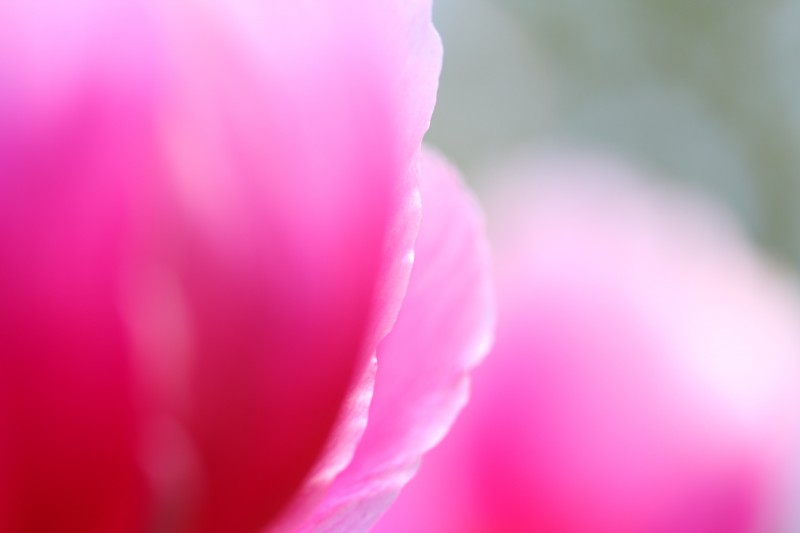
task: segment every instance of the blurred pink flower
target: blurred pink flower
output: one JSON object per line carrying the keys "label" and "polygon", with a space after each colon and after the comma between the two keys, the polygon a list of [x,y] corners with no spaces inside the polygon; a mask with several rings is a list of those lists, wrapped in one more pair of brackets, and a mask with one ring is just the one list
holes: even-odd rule
{"label": "blurred pink flower", "polygon": [[118,532],[127,531],[236,532],[363,527],[375,520],[410,474],[419,457],[439,439],[464,401],[464,375],[487,345],[492,316],[483,236],[476,207],[444,163],[419,148],[434,102],[442,50],[430,20],[430,2],[210,0],[76,0],[69,2],[13,0],[0,3],[0,532]]}
{"label": "blurred pink flower", "polygon": [[647,189],[627,170],[601,160],[551,157],[525,166],[515,179],[494,188],[488,207],[498,295],[498,328],[495,350],[475,375],[470,403],[442,445],[423,460],[420,472],[375,529],[379,532],[711,533],[795,531],[781,523],[800,422],[800,309],[796,287],[757,255],[725,217],[708,206],[673,191]]}

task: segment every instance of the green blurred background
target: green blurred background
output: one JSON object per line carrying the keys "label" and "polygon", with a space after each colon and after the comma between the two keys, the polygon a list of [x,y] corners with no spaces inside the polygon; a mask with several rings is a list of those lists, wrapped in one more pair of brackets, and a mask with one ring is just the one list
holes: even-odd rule
{"label": "green blurred background", "polygon": [[472,180],[505,154],[550,147],[597,151],[618,156],[651,174],[686,182],[732,209],[755,240],[779,259],[800,268],[800,0],[435,0],[434,18],[445,45],[445,59],[437,108],[427,140],[442,149]]}

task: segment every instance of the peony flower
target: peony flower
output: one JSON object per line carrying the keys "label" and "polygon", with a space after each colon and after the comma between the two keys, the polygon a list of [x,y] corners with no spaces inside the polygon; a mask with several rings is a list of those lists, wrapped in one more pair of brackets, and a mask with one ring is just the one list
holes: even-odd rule
{"label": "peony flower", "polygon": [[12,1],[0,3],[0,532],[119,532],[150,531],[226,533],[334,529],[373,522],[409,477],[420,456],[438,440],[464,401],[466,373],[486,347],[491,313],[483,237],[477,208],[449,168],[420,144],[433,107],[441,53],[428,2],[218,0]]}
{"label": "peony flower", "polygon": [[424,460],[420,471],[377,527],[376,532],[713,533],[794,531],[782,522],[798,440],[800,381],[800,307],[796,286],[753,250],[723,214],[683,194],[642,185],[630,171],[604,160],[551,157],[526,165],[517,179],[495,189],[488,207],[498,295],[498,330],[494,352],[476,373],[470,403],[443,444]]}

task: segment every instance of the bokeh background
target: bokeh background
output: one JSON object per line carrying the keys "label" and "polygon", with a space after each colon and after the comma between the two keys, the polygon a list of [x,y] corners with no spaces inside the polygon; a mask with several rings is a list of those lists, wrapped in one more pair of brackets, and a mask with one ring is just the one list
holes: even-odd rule
{"label": "bokeh background", "polygon": [[607,153],[624,159],[656,179],[678,180],[732,209],[754,240],[774,257],[795,268],[800,268],[800,0],[435,0],[434,18],[445,45],[445,59],[437,108],[427,142],[439,147],[463,169],[468,179],[479,188],[492,166],[509,154],[532,150],[565,149]]}
{"label": "bokeh background", "polygon": [[[512,155],[562,149],[610,154],[641,169],[650,179],[675,180],[731,210],[752,239],[769,257],[800,273],[800,0],[435,0],[433,17],[444,41],[445,57],[438,102],[427,142],[440,148],[463,170],[467,180],[480,191],[492,177],[492,169]],[[800,531],[800,503],[792,506],[789,531]],[[800,482],[794,500],[800,502]]]}

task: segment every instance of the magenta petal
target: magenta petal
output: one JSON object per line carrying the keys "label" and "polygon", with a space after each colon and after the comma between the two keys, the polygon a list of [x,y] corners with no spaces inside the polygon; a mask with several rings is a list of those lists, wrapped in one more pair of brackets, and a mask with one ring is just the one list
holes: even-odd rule
{"label": "magenta petal", "polygon": [[54,10],[13,0],[0,7],[0,285],[0,530],[141,531],[149,527],[208,532],[254,531],[282,513],[326,449],[353,382],[362,375],[379,340],[391,326],[403,293],[408,267],[401,262],[416,234],[416,157],[433,103],[440,51],[425,1],[404,7],[352,0],[337,2],[159,2],[82,0]]}
{"label": "magenta petal", "polygon": [[[119,309],[119,280],[133,211],[127,196],[128,186],[150,171],[152,123],[147,114],[151,94],[151,67],[138,59],[152,44],[152,29],[137,6],[118,7],[102,15],[91,9],[89,2],[52,3],[46,9],[12,1],[0,5],[0,530],[97,533],[139,531],[149,526],[148,489],[139,466],[139,431],[134,356]],[[91,63],[100,56],[115,58],[104,70]]]}
{"label": "magenta petal", "polygon": [[361,9],[360,2],[312,3],[314,10],[301,3],[244,3],[232,9],[206,3],[188,22],[180,11],[168,19],[176,39],[175,69],[180,73],[165,125],[180,210],[165,260],[181,282],[192,337],[184,396],[174,401],[174,417],[184,426],[196,459],[196,473],[187,483],[194,490],[185,509],[190,529],[206,532],[252,531],[274,520],[292,500],[328,443],[353,379],[363,371],[385,324],[376,318],[377,292],[383,291],[387,233],[414,184],[409,175],[413,153],[404,154],[409,127],[402,117],[403,101],[397,101],[393,54],[404,45],[375,34],[374,25],[383,23],[384,14],[379,8]]}
{"label": "magenta petal", "polygon": [[416,471],[421,456],[440,441],[467,400],[469,370],[478,363],[490,346],[493,327],[492,291],[489,280],[488,252],[479,210],[473,198],[464,188],[454,170],[438,156],[429,152],[423,155],[421,188],[423,207],[423,222],[415,248],[415,261],[406,297],[394,328],[379,346],[376,384],[366,432],[350,465],[335,481],[325,500],[302,531],[362,531],[374,523]]}

